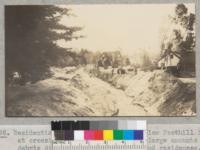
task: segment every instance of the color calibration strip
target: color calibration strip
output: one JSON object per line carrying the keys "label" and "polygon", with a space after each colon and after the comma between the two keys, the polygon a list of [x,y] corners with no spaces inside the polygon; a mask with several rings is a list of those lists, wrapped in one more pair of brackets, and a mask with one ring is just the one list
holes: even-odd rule
{"label": "color calibration strip", "polygon": [[88,141],[88,140],[93,141],[104,140],[108,141],[113,140],[144,140],[144,130],[146,130],[146,121],[56,121],[58,122],[53,121],[52,123],[51,121],[52,133],[52,139],[54,140],[75,141],[79,141],[83,140]]}

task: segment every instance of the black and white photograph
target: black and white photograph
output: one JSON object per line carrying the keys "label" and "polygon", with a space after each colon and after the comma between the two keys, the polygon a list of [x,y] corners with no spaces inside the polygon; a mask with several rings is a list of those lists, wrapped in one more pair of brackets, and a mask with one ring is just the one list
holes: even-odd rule
{"label": "black and white photograph", "polygon": [[195,3],[169,3],[167,4],[81,4],[59,5],[7,5],[4,7],[5,13],[5,112],[7,117],[32,117],[75,116],[80,117],[145,116],[196,116],[196,90],[195,55],[196,51],[195,46],[196,41],[195,30]]}

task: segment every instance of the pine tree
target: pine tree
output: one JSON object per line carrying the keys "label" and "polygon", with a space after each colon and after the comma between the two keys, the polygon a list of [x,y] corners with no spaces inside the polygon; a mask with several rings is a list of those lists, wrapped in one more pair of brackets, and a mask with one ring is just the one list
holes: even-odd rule
{"label": "pine tree", "polygon": [[[18,72],[21,76],[21,83],[24,83],[28,81],[37,81],[45,78],[49,76],[50,72],[49,70],[50,66],[59,65],[59,61],[61,57],[68,56],[74,56],[74,53],[70,52],[63,48],[59,47],[56,43],[57,40],[64,39],[65,41],[69,41],[75,38],[79,38],[80,37],[73,34],[82,28],[78,27],[68,27],[63,25],[59,23],[63,15],[69,15],[69,9],[65,8],[61,8],[56,6],[42,5],[30,5],[28,6],[24,5],[18,6],[5,6],[5,49],[6,63],[5,61],[6,69],[6,76],[8,83],[12,77],[12,72]],[[60,30],[62,32],[56,32]]]}

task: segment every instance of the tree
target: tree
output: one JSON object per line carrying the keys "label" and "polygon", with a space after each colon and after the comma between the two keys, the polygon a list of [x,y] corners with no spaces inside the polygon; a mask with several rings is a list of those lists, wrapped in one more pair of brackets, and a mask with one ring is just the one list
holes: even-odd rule
{"label": "tree", "polygon": [[125,65],[128,66],[131,64],[130,59],[129,58],[125,58]]}
{"label": "tree", "polygon": [[[163,37],[164,37],[162,42],[161,43],[162,56],[164,52],[165,53],[166,49],[168,51],[170,51],[168,50],[177,52],[181,55],[188,51],[194,51],[195,43],[195,34],[194,29],[195,15],[192,13],[188,13],[188,11],[187,7],[183,4],[178,4],[175,9],[175,16],[170,16],[169,18],[170,22],[174,27],[171,31],[169,35],[164,34]],[[171,49],[167,49],[168,45],[173,45],[169,48]]]}
{"label": "tree", "polygon": [[172,22],[173,22],[178,25],[179,25],[183,28],[184,32],[185,33],[180,33],[182,32],[177,30],[176,35],[177,33],[176,39],[178,39],[180,41],[178,46],[180,47],[181,51],[182,52],[194,50],[195,42],[195,35],[194,31],[195,15],[192,13],[188,14],[188,10],[184,4],[180,4],[176,6],[175,11],[176,14],[175,17],[172,17]]}
{"label": "tree", "polygon": [[[61,56],[70,56],[75,55],[71,52],[70,52],[63,48],[59,47],[56,43],[57,40],[64,39],[65,41],[69,41],[75,38],[76,39],[81,36],[75,36],[74,33],[82,28],[78,27],[68,27],[63,25],[59,23],[63,15],[69,15],[69,9],[65,8],[61,8],[56,6],[52,6],[44,5],[43,6],[37,5],[26,6],[25,4],[20,6],[5,6],[5,49],[6,63],[5,61],[6,69],[6,78],[8,82],[9,82],[13,72],[18,72],[21,76],[21,83],[24,83],[28,81],[36,81],[45,78],[51,74],[49,70],[50,66],[59,65],[60,60]],[[62,32],[56,32],[60,30]]]}
{"label": "tree", "polygon": [[112,55],[112,67],[114,68],[118,68],[116,67],[122,66],[122,61],[121,63],[122,57],[122,55],[120,51],[118,50],[116,51],[114,51]]}
{"label": "tree", "polygon": [[151,60],[148,54],[146,53],[144,53],[142,57],[142,67],[145,67],[143,68],[151,66],[152,64]]}

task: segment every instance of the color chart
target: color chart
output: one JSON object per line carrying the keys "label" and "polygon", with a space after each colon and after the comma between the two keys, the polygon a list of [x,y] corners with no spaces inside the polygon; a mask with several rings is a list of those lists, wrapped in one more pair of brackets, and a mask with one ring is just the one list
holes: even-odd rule
{"label": "color chart", "polygon": [[120,121],[51,121],[52,132],[52,136],[53,146],[54,150],[59,150],[61,147],[63,150],[68,149],[75,149],[77,148],[81,150],[84,149],[98,150],[99,149],[120,149],[118,150],[125,149],[125,150],[132,149],[146,149],[146,121],[127,121],[124,120]]}

